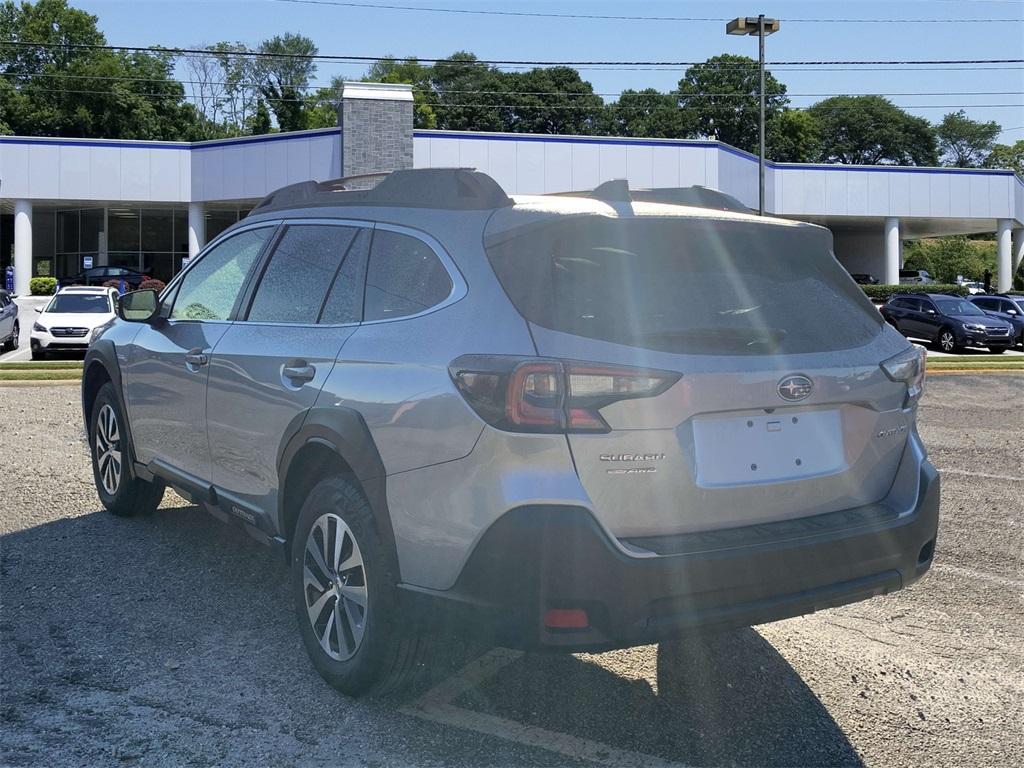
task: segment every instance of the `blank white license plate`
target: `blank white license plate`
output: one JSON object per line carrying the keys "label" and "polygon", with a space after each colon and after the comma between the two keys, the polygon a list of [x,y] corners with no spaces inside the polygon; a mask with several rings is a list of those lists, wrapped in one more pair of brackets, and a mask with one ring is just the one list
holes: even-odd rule
{"label": "blank white license plate", "polygon": [[693,422],[698,485],[706,487],[730,486],[785,481],[837,472],[846,467],[840,411],[833,409],[792,414],[778,413],[738,417],[717,417],[697,418]]}

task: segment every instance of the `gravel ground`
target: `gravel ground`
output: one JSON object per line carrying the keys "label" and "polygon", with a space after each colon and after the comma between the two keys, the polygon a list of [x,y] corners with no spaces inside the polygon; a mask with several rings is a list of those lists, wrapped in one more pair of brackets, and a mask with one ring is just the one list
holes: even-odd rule
{"label": "gravel ground", "polygon": [[[0,689],[0,763],[13,766],[198,765],[572,765],[564,747],[590,740],[624,752],[692,765],[828,765],[935,766],[1019,764],[1024,748],[1024,422],[1021,408],[1024,376],[933,376],[921,412],[921,430],[937,466],[944,470],[942,517],[936,566],[923,581],[895,595],[707,640],[596,655],[520,657],[455,699],[458,711],[514,721],[508,739],[412,717],[395,702],[353,702],[323,685],[305,658],[284,587],[284,571],[269,551],[168,492],[161,510],[150,518],[121,520],[102,512],[94,494],[78,411],[78,387],[0,387]],[[561,754],[515,735],[535,732],[563,738]]]}

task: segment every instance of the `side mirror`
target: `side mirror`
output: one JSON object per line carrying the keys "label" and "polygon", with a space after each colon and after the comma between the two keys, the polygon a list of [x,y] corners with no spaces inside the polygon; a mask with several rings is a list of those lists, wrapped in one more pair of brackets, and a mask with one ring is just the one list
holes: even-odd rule
{"label": "side mirror", "polygon": [[41,314],[43,312],[43,308],[41,307],[36,307],[35,310],[36,313],[40,313]]}
{"label": "side mirror", "polygon": [[936,310],[932,309],[927,309],[926,312],[927,314],[932,315],[937,315]]}
{"label": "side mirror", "polygon": [[1015,316],[1019,314],[1017,310],[1013,309],[1008,309],[1007,311],[1006,309],[1006,314],[1013,316]]}
{"label": "side mirror", "polygon": [[117,304],[117,313],[120,318],[126,321],[148,323],[157,315],[159,307],[159,299],[156,291],[147,289],[129,292],[119,296]]}

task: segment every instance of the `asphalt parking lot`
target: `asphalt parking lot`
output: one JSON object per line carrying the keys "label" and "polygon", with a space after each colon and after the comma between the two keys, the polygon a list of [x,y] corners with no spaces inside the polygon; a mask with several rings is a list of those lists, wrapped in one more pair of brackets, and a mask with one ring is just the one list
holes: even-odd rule
{"label": "asphalt parking lot", "polygon": [[399,701],[349,701],[322,683],[305,657],[286,594],[283,567],[262,547],[170,493],[155,516],[121,520],[102,512],[95,496],[79,416],[77,386],[0,387],[0,764],[12,766],[199,765],[245,766],[368,765],[741,765],[1002,766],[1020,763],[1024,740],[1024,375],[939,375],[930,379],[920,418],[922,435],[943,475],[942,515],[936,565],[925,579],[904,592],[826,612],[704,640],[596,655],[538,656],[499,650],[458,650],[438,669],[434,687]]}

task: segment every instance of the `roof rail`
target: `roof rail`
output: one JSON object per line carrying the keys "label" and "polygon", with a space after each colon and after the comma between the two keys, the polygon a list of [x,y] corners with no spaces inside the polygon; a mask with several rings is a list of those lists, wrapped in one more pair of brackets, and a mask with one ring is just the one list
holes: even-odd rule
{"label": "roof rail", "polygon": [[611,202],[651,202],[683,205],[736,212],[748,213],[753,210],[730,195],[701,186],[656,188],[631,190],[626,179],[616,179],[602,183],[593,190],[569,192],[551,193],[556,196],[586,197]]}
{"label": "roof rail", "polygon": [[250,215],[283,208],[343,205],[375,205],[460,210],[485,210],[512,205],[513,202],[490,176],[469,168],[431,168],[401,170],[363,174],[320,182],[305,181],[283,187],[269,194],[252,210]]}

